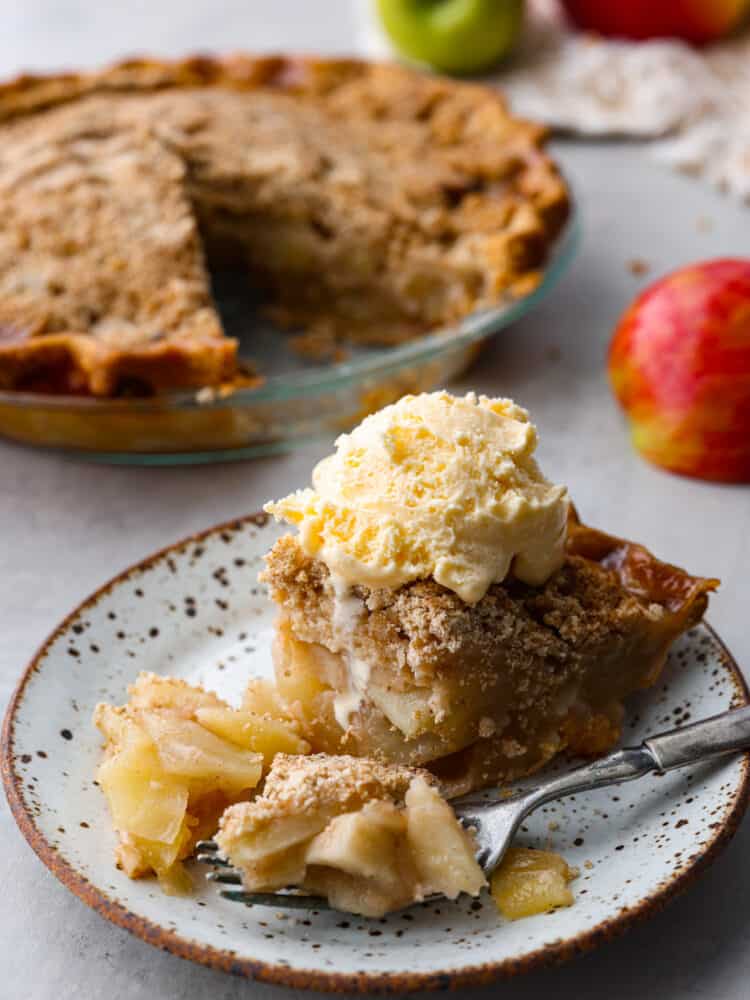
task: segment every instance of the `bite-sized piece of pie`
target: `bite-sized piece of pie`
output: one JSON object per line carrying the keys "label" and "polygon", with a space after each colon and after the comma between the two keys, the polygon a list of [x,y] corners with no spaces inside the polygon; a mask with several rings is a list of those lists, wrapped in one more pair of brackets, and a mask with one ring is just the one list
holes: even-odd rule
{"label": "bite-sized piece of pie", "polygon": [[354,61],[239,56],[224,60],[198,58],[170,63],[137,59],[94,74],[19,78],[0,90],[0,387],[109,396],[221,384],[237,375],[236,343],[224,336],[207,266],[241,268],[268,292],[276,317],[305,331],[309,344],[331,347],[337,339],[395,343],[532,288],[568,210],[567,188],[544,151],[545,129],[512,117],[498,93],[485,87],[427,76],[403,67]]}
{"label": "bite-sized piece of pie", "polygon": [[656,559],[645,548],[583,526],[569,507],[565,490],[546,481],[531,457],[537,438],[525,412],[507,401],[436,394],[406,398],[365,420],[354,432],[339,439],[336,453],[315,468],[313,490],[303,490],[267,508],[299,526],[299,534],[283,536],[270,551],[263,576],[280,611],[275,648],[277,687],[315,750],[347,753],[405,765],[429,767],[452,795],[515,778],[537,769],[563,748],[582,754],[599,754],[618,742],[626,696],[656,681],[673,640],[699,621],[717,581],[698,578]]}
{"label": "bite-sized piece of pie", "polygon": [[216,840],[223,855],[241,871],[245,887],[252,892],[295,886],[326,898],[334,908],[377,918],[438,892],[452,899],[464,892],[476,896],[487,883],[474,855],[473,842],[441,795],[431,775],[412,769],[349,756],[316,755],[305,757],[277,755],[260,794],[252,801],[231,806],[223,815]]}
{"label": "bite-sized piece of pie", "polygon": [[105,737],[104,759],[97,770],[97,779],[106,797],[119,840],[115,856],[120,867],[132,878],[155,872],[166,892],[180,892],[190,887],[190,881],[180,862],[191,854],[196,841],[212,835],[223,811],[229,804],[245,798],[260,780],[264,768],[277,752],[307,753],[310,746],[301,738],[294,722],[276,705],[274,693],[261,682],[251,682],[242,708],[235,710],[211,692],[177,679],[142,672],[129,690],[129,700],[122,708],[100,703],[94,712],[94,722]]}

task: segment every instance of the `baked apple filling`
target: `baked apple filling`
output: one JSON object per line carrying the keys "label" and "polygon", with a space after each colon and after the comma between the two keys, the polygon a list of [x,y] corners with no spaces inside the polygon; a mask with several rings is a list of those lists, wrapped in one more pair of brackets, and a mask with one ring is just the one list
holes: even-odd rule
{"label": "baked apple filling", "polygon": [[122,708],[100,703],[93,720],[105,738],[104,758],[97,771],[97,779],[107,799],[117,837],[116,862],[131,878],[154,872],[164,890],[173,893],[188,890],[191,884],[181,862],[192,853],[196,841],[213,835],[223,810],[230,804],[247,797],[261,779],[264,765],[278,752],[306,753],[310,746],[300,737],[296,724],[283,714],[271,686],[254,680],[248,687],[241,709],[233,709],[214,694],[180,680],[142,673],[131,687],[129,701]]}
{"label": "baked apple filling", "polygon": [[490,890],[495,903],[504,917],[513,920],[536,915],[573,904],[574,896],[569,883],[577,877],[577,871],[569,866],[561,856],[553,852],[512,846],[507,852],[501,864],[491,877]]}

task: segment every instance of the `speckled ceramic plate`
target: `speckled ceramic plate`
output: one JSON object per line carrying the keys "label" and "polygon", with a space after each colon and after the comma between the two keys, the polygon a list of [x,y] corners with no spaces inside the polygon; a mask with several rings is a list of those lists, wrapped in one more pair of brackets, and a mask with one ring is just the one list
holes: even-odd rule
{"label": "speckled ceramic plate", "polygon": [[[523,828],[524,843],[555,848],[580,870],[573,907],[513,923],[502,920],[488,898],[421,907],[377,921],[321,911],[299,920],[267,908],[248,908],[224,900],[196,873],[197,893],[191,898],[165,897],[152,881],[130,881],[112,865],[114,839],[103,797],[92,781],[101,743],[90,718],[99,700],[125,701],[127,686],[141,669],[204,682],[232,699],[242,689],[249,673],[264,674],[270,671],[269,642],[273,611],[256,578],[261,559],[279,532],[261,515],[220,527],[163,551],[116,578],[70,615],[50,637],[26,671],[9,706],[3,732],[3,776],[10,804],[21,830],[39,856],[66,886],[107,918],[160,947],[204,964],[271,982],[316,989],[403,992],[486,982],[585,951],[653,912],[684,887],[714,858],[733,833],[749,800],[748,759],[738,757],[573,797],[539,811]],[[627,742],[748,702],[748,693],[736,666],[716,635],[703,625],[682,639],[673,650],[664,678],[655,689],[632,700],[626,732]]]}

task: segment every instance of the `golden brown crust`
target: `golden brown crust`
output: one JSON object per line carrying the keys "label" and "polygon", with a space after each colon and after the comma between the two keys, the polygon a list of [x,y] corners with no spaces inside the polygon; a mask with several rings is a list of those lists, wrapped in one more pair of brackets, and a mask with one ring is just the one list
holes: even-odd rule
{"label": "golden brown crust", "polygon": [[[511,118],[500,95],[480,86],[424,76],[402,67],[351,60],[236,55],[224,59],[197,57],[170,62],[146,59],[130,60],[99,72],[41,77],[25,75],[0,87],[0,133],[7,156],[39,134],[66,166],[87,158],[85,181],[57,183],[53,202],[70,225],[83,221],[96,233],[122,238],[125,272],[109,279],[114,247],[99,248],[97,236],[75,238],[88,252],[81,267],[106,287],[94,304],[92,325],[107,319],[111,300],[130,288],[143,297],[142,307],[111,306],[116,317],[145,332],[142,343],[119,343],[118,327],[105,344],[58,290],[57,266],[76,252],[45,245],[40,251],[27,234],[39,232],[39,221],[29,208],[36,196],[18,192],[18,163],[13,163],[5,198],[6,233],[18,234],[18,246],[6,247],[6,282],[0,281],[0,387],[113,395],[132,382],[155,390],[223,383],[236,370],[235,344],[224,337],[212,302],[191,202],[204,229],[223,238],[249,240],[248,261],[278,297],[277,315],[284,323],[307,326],[314,341],[331,344],[346,331],[360,341],[406,339],[533,284],[548,247],[568,214],[567,188],[544,151],[545,129]],[[359,244],[371,262],[364,268],[397,276],[375,287],[363,315],[361,287],[344,274],[343,285],[312,294],[293,266],[287,282],[283,276],[284,261],[264,274],[264,263],[278,247],[260,237],[284,219],[254,229],[251,237],[236,223],[237,213],[258,211],[246,193],[227,195],[243,186],[242,167],[223,170],[217,150],[224,148],[232,159],[231,127],[206,131],[218,169],[203,171],[201,126],[191,140],[191,124],[182,131],[143,109],[111,115],[113,135],[99,135],[102,114],[80,137],[71,133],[75,108],[94,113],[97,100],[126,102],[140,95],[222,93],[264,92],[272,100],[293,97],[356,129],[358,119],[379,123],[373,156],[389,157],[406,142],[398,190],[366,187],[353,212],[341,192],[345,170],[336,173],[336,220],[361,216],[364,232],[327,233],[329,219],[309,219],[318,236],[314,266],[334,275]],[[183,226],[174,282],[169,280],[170,251],[161,254],[151,228],[145,235],[127,231],[138,206],[171,205],[164,217],[174,231]],[[138,204],[128,202],[128,189],[111,173],[97,174],[101,144],[130,144],[127,154],[140,161]],[[89,306],[88,293],[66,289],[69,299]],[[434,159],[432,171],[422,169],[421,143]],[[166,304],[149,286],[146,273],[154,286],[171,290]],[[155,263],[148,268],[139,261],[142,246]],[[222,119],[215,104],[202,110],[209,118]],[[299,246],[298,230],[289,228],[287,243]],[[289,218],[299,218],[300,204],[290,202]],[[20,285],[15,255],[24,253]],[[407,162],[421,159],[420,168],[409,174]],[[18,158],[27,163],[34,157],[22,147]],[[332,315],[331,292],[341,316]],[[314,185],[305,204],[316,202]],[[377,176],[389,177],[381,164]]]}
{"label": "golden brown crust", "polygon": [[571,506],[568,529],[568,552],[594,562],[615,575],[622,587],[641,602],[663,605],[669,612],[689,618],[688,628],[701,619],[707,604],[707,595],[719,586],[719,579],[695,577],[679,567],[660,561],[642,545],[610,535],[582,524],[575,510]]}
{"label": "golden brown crust", "polygon": [[323,94],[344,80],[362,75],[371,64],[357,59],[322,59],[306,56],[267,55],[261,56],[238,53],[227,57],[197,55],[171,61],[148,58],[127,59],[98,71],[87,73],[41,74],[22,74],[0,86],[0,122],[48,109],[93,93],[116,93],[211,86],[243,91],[266,87],[273,87],[292,92],[304,91]]}

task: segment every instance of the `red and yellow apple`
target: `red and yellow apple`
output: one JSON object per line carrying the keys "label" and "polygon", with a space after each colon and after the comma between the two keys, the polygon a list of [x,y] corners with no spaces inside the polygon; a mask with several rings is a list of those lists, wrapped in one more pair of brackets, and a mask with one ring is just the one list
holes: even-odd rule
{"label": "red and yellow apple", "polygon": [[673,472],[704,479],[729,482],[750,482],[750,259],[720,259],[687,266],[657,281],[640,294],[621,318],[610,346],[608,368],[613,391],[629,419],[633,444],[648,460]]}
{"label": "red and yellow apple", "polygon": [[577,27],[604,35],[640,40],[652,38],[677,37],[698,45],[705,44],[722,37],[734,29],[750,7],[748,0],[562,0],[571,19]]}

